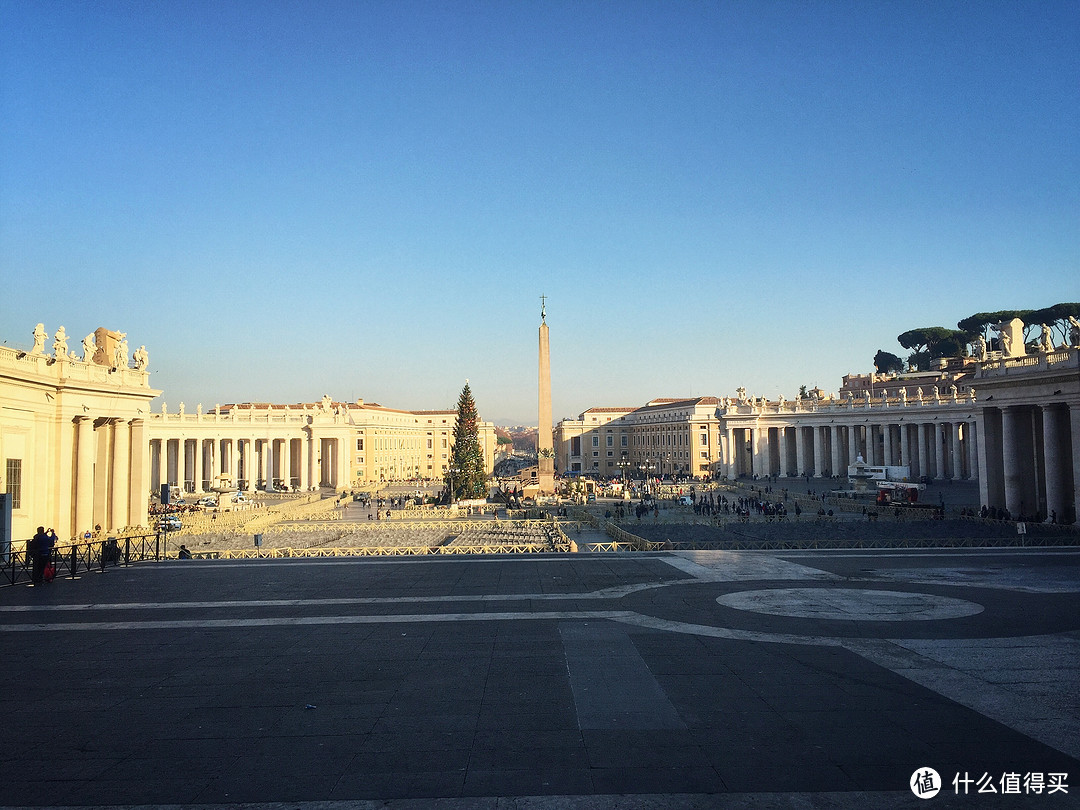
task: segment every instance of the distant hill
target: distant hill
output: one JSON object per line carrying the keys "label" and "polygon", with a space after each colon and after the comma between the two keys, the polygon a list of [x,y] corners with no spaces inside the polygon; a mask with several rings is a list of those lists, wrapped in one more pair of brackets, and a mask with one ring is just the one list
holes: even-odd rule
{"label": "distant hill", "polygon": [[511,440],[515,453],[535,453],[538,429],[536,427],[514,426],[495,427],[497,437]]}

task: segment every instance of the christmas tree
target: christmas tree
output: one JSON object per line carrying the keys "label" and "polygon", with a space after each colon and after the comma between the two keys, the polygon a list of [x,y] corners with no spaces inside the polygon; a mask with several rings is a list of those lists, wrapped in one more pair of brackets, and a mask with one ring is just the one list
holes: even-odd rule
{"label": "christmas tree", "polygon": [[453,445],[451,452],[450,464],[446,474],[446,484],[454,499],[483,498],[487,496],[487,489],[483,455],[480,447],[479,438],[477,409],[467,382],[459,398]]}

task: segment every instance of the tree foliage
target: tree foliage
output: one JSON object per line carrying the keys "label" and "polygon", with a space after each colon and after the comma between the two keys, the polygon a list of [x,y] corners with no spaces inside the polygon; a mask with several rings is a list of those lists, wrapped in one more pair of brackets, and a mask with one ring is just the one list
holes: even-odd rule
{"label": "tree foliage", "polygon": [[927,370],[933,358],[940,357],[958,356],[966,352],[969,334],[961,330],[954,330],[939,326],[932,326],[909,330],[897,336],[898,343],[905,348],[913,350],[907,359],[909,370]]}
{"label": "tree foliage", "polygon": [[1015,318],[1019,318],[1027,323],[1028,317],[1032,310],[1004,310],[1002,311],[977,313],[961,320],[957,324],[959,329],[974,337],[982,334],[985,339],[990,339],[989,325],[1009,321]]}
{"label": "tree foliage", "polygon": [[1045,324],[1055,331],[1060,343],[1068,342],[1069,329],[1070,325],[1068,321],[1069,316],[1080,318],[1080,303],[1059,303],[1049,307],[1029,311],[1028,316],[1031,320],[1032,326]]}
{"label": "tree foliage", "polygon": [[903,359],[896,355],[879,349],[874,357],[873,363],[876,369],[879,373],[900,372],[904,371],[904,363]]}
{"label": "tree foliage", "polygon": [[454,499],[486,497],[487,492],[483,453],[480,447],[477,409],[467,382],[459,398],[453,445],[451,450],[449,467],[445,477],[447,490],[452,491]]}

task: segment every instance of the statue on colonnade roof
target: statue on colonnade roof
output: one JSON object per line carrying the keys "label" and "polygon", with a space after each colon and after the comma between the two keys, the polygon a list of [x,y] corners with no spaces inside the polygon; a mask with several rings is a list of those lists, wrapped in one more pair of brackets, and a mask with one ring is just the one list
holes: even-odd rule
{"label": "statue on colonnade roof", "polygon": [[54,337],[53,348],[56,359],[67,359],[68,355],[67,335],[63,326],[60,326]]}

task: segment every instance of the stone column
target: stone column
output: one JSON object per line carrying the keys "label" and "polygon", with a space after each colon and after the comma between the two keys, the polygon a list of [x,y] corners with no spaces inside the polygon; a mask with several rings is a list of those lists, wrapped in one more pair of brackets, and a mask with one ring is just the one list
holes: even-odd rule
{"label": "stone column", "polygon": [[953,480],[960,480],[963,476],[963,448],[961,443],[962,439],[961,422],[952,422],[952,476]]}
{"label": "stone column", "polygon": [[244,460],[244,475],[246,482],[246,486],[245,491],[249,492],[254,491],[259,475],[259,467],[258,456],[256,450],[256,444],[257,440],[253,437],[244,440],[244,447],[245,451]]}
{"label": "stone column", "polygon": [[981,504],[993,509],[1001,508],[1004,504],[1004,488],[1002,450],[1002,415],[1000,410],[993,408],[985,408],[982,412],[982,418],[977,431],[980,500]]}
{"label": "stone column", "polygon": [[146,436],[146,428],[144,419],[135,419],[130,422],[130,464],[128,480],[129,488],[127,525],[134,526],[148,526],[148,502],[150,490],[150,448]]}
{"label": "stone column", "polygon": [[726,449],[725,460],[726,476],[728,480],[733,480],[737,477],[736,455],[735,432],[733,428],[727,428],[725,433],[726,435]]}
{"label": "stone column", "polygon": [[1057,404],[1043,406],[1043,439],[1046,492],[1046,513],[1043,517],[1048,519],[1052,511],[1056,514],[1056,519],[1059,524],[1067,518],[1069,506],[1067,474],[1068,470],[1069,452],[1067,412],[1066,406]]}
{"label": "stone column", "polygon": [[274,459],[274,440],[270,438],[263,438],[263,469],[264,491],[268,492],[273,491]]}
{"label": "stone column", "polygon": [[[349,486],[348,482],[349,456],[345,446],[345,440],[340,438],[335,441],[335,450],[334,450],[337,474],[337,479],[335,483],[337,489],[340,490]],[[551,458],[553,468],[553,457],[552,460]]]}
{"label": "stone column", "polygon": [[928,463],[927,425],[920,423],[916,425],[917,432],[918,456],[918,476],[929,476]]}
{"label": "stone column", "polygon": [[843,463],[840,426],[834,424],[829,427],[830,438],[831,442],[831,475],[836,476],[841,475]]}
{"label": "stone column", "polygon": [[75,416],[76,430],[75,516],[71,534],[80,534],[93,528],[94,476],[94,418],[87,416]]}
{"label": "stone column", "polygon": [[979,468],[976,420],[973,420],[965,423],[965,440],[968,459],[968,478],[977,481]]}
{"label": "stone column", "polygon": [[178,441],[178,484],[182,494],[187,492],[186,483],[189,476],[189,472],[187,448],[187,443],[186,439],[181,437]]}
{"label": "stone column", "polygon": [[128,505],[130,497],[129,475],[131,458],[130,437],[130,429],[127,423],[121,420],[114,420],[111,426],[113,443],[112,462],[111,502],[108,516],[105,524],[107,528],[118,529],[128,525]]}
{"label": "stone column", "polygon": [[239,476],[239,440],[235,439],[229,439],[226,444],[227,452],[227,471],[230,477],[231,486],[235,488],[238,484]]}
{"label": "stone column", "polygon": [[860,453],[860,427],[857,425],[852,425],[848,427],[849,441],[849,465],[854,465]]}
{"label": "stone column", "polygon": [[280,477],[282,478],[284,487],[287,491],[291,489],[292,481],[291,471],[292,467],[291,438],[287,437],[283,440],[281,456],[281,466],[282,468]]}
{"label": "stone column", "polygon": [[310,486],[311,443],[310,436],[305,432],[301,441],[301,454],[299,468],[300,478],[299,485],[302,491],[307,491]]}
{"label": "stone column", "polygon": [[796,453],[796,474],[801,477],[807,474],[806,464],[805,441],[805,437],[803,434],[803,428],[797,426],[793,428]]}
{"label": "stone column", "polygon": [[943,426],[937,423],[933,423],[935,451],[935,480],[942,480],[946,478],[945,471],[945,450],[943,434]]}
{"label": "stone column", "polygon": [[894,462],[893,443],[892,426],[888,424],[882,425],[883,443],[883,454],[884,458],[883,462],[885,466],[893,466]]}
{"label": "stone column", "polygon": [[768,432],[767,428],[755,427],[752,432],[751,446],[752,448],[752,468],[753,474],[759,477],[765,477],[768,473]]}
{"label": "stone column", "polygon": [[1002,410],[1002,459],[1004,484],[1005,506],[1014,519],[1020,514],[1023,497],[1022,469],[1018,452],[1023,421],[1015,407],[1009,407]]}
{"label": "stone column", "polygon": [[900,436],[900,455],[898,463],[909,468],[909,476],[914,474],[910,460],[910,427],[909,423],[905,422],[900,424],[899,428]]}
{"label": "stone column", "polygon": [[778,478],[787,478],[788,462],[788,443],[786,431],[786,427],[782,425],[778,428],[778,449],[780,460]]}
{"label": "stone column", "polygon": [[812,439],[814,446],[813,450],[814,454],[814,473],[813,477],[818,478],[823,476],[825,465],[825,449],[824,444],[825,428],[822,426],[815,426],[810,429]]}
{"label": "stone column", "polygon": [[1069,418],[1071,429],[1071,443],[1073,480],[1072,499],[1072,514],[1067,519],[1075,522],[1080,520],[1080,407],[1073,405],[1069,405]]}

